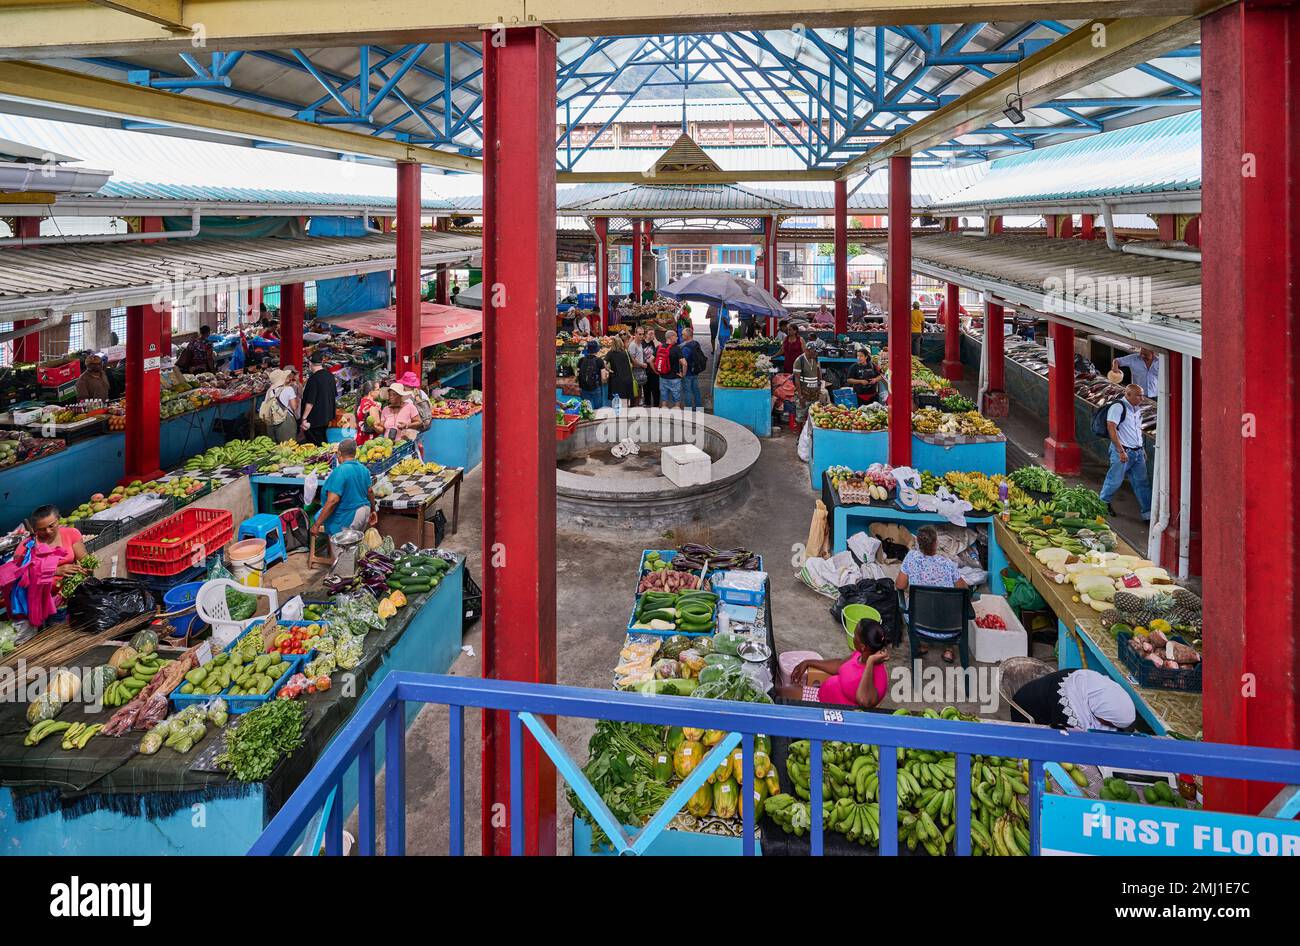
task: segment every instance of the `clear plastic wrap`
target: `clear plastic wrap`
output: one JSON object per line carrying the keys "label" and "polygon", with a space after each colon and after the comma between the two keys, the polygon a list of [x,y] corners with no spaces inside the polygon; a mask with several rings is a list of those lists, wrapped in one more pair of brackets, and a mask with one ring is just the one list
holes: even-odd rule
{"label": "clear plastic wrap", "polygon": [[[335,663],[337,668],[345,670],[353,669],[360,662],[363,652],[364,638],[350,636],[339,639],[334,654]],[[314,672],[311,676],[317,676]]]}

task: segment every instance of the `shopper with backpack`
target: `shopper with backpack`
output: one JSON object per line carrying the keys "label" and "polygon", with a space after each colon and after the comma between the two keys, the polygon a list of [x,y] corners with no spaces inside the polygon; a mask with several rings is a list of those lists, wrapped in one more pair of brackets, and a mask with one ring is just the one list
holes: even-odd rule
{"label": "shopper with backpack", "polygon": [[577,377],[582,399],[589,401],[593,410],[604,407],[604,387],[610,374],[603,360],[598,356],[599,346],[596,341],[590,341],[585,345],[584,354],[578,363]]}
{"label": "shopper with backpack", "polygon": [[1125,389],[1124,397],[1100,408],[1094,416],[1092,426],[1095,434],[1101,427],[1102,435],[1110,441],[1109,449],[1110,465],[1100,492],[1110,514],[1115,515],[1111,500],[1121,487],[1125,478],[1129,480],[1138,501],[1141,519],[1145,522],[1150,519],[1151,491],[1139,407],[1144,396],[1141,386],[1131,383]]}
{"label": "shopper with backpack", "polygon": [[682,352],[682,387],[685,407],[689,409],[702,409],[702,399],[699,384],[699,375],[707,369],[707,358],[700,344],[694,337],[692,328],[687,328],[683,331],[681,348]]}
{"label": "shopper with backpack", "polygon": [[667,408],[680,407],[682,403],[682,376],[683,359],[681,348],[677,343],[677,333],[671,330],[666,333],[664,342],[657,346],[654,364],[655,371],[659,378],[659,384],[663,407]]}
{"label": "shopper with backpack", "polygon": [[265,423],[268,435],[277,443],[294,441],[298,425],[298,398],[296,389],[291,382],[292,372],[288,369],[278,369],[268,372],[269,385],[258,413],[260,419]]}

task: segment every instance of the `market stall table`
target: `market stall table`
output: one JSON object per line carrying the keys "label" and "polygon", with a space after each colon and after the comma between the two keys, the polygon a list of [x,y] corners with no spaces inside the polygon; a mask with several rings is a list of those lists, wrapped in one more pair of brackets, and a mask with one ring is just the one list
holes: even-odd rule
{"label": "market stall table", "polygon": [[[1087,605],[1073,600],[1073,585],[1056,583],[1047,570],[1000,520],[995,520],[995,538],[1012,567],[1026,577],[1058,618],[1059,638],[1058,665],[1062,668],[1086,668],[1105,673],[1121,685],[1134,701],[1138,714],[1156,734],[1163,735],[1171,731],[1196,737],[1202,730],[1202,694],[1137,686],[1119,660],[1115,642],[1101,625],[1097,612]],[[1138,554],[1121,539],[1115,552],[1131,555]]]}
{"label": "market stall table", "polygon": [[[5,854],[101,856],[183,854],[238,855],[245,853],[366,694],[393,669],[446,673],[459,651],[462,633],[462,587],[465,564],[461,558],[432,592],[415,596],[380,630],[367,635],[361,662],[352,671],[354,686],[337,685],[304,698],[308,712],[304,728],[304,746],[280,762],[265,782],[242,783],[195,764],[220,735],[212,731],[187,755],[164,749],[152,756],[135,753],[141,732],[117,738],[96,737],[82,751],[63,751],[54,737],[34,747],[24,747],[26,704],[10,702],[0,706],[0,817],[6,824]],[[354,807],[356,778],[344,778],[343,810]],[[94,643],[88,656],[102,663],[116,646]],[[114,710],[106,709],[77,718],[87,723],[107,721]],[[195,819],[195,805],[202,805],[203,819]],[[408,726],[419,704],[412,704],[407,719]]]}
{"label": "market stall table", "polygon": [[713,391],[713,413],[747,428],[757,436],[766,437],[771,435],[772,425],[772,393],[770,387],[751,389],[723,387],[715,384]]}
{"label": "market stall table", "polygon": [[451,534],[456,534],[458,530],[459,504],[464,472],[461,468],[445,467],[437,473],[417,474],[390,478],[395,490],[394,495],[383,497],[379,502],[380,531],[389,534],[384,528],[385,521],[391,517],[401,519],[413,519],[417,522],[415,544],[422,548],[426,547],[426,525],[435,506],[448,490],[452,490],[452,513],[450,523]]}
{"label": "market stall table", "polygon": [[478,410],[468,416],[458,417],[435,417],[430,423],[430,428],[419,435],[425,460],[437,462],[445,466],[457,467],[467,471],[475,469],[482,462],[482,440],[483,418],[482,411]]}

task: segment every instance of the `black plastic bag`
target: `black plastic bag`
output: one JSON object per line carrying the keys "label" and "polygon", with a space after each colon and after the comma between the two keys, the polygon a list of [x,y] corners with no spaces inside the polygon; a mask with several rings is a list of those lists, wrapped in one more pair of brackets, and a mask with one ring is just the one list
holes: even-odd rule
{"label": "black plastic bag", "polygon": [[855,604],[870,606],[880,613],[882,626],[885,630],[891,643],[896,644],[901,641],[901,615],[898,603],[898,593],[893,581],[886,578],[878,579],[862,579],[855,583],[840,587],[837,601],[829,609],[838,622],[846,605]]}
{"label": "black plastic bag", "polygon": [[138,580],[118,578],[101,579],[92,577],[85,580],[73,595],[68,606],[70,626],[79,631],[94,632],[106,631],[131,618],[157,610],[157,601],[150,589]]}

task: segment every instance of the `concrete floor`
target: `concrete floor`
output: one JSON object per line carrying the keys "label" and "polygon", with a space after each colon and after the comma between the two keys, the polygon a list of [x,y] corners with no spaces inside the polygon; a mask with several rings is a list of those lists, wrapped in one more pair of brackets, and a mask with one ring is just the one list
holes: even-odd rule
{"label": "concrete floor", "polygon": [[[742,506],[712,522],[683,524],[675,534],[625,528],[616,533],[560,531],[557,536],[557,683],[574,686],[608,689],[624,638],[641,549],[673,547],[683,541],[707,542],[718,547],[745,546],[763,555],[770,574],[774,628],[780,650],[813,650],[829,658],[847,655],[843,630],[829,611],[830,601],[798,582],[792,564],[807,538],[816,498],[808,488],[806,468],[796,455],[797,433],[782,430],[763,442],[761,455],[750,475],[751,491]],[[412,854],[445,854],[448,848],[447,713],[443,707],[427,707],[415,720],[407,737],[407,851]],[[471,575],[481,576],[481,469],[467,475],[463,489],[459,534],[446,537],[443,546],[466,554]],[[480,851],[479,713],[466,713],[466,851]],[[559,720],[559,737],[567,752],[582,765],[593,724],[585,721]],[[472,677],[480,675],[481,623],[464,635],[465,651],[450,670],[455,675]],[[1042,447],[1033,419],[1013,415],[1004,426],[1010,438],[1037,452]],[[562,785],[557,792],[559,852],[572,852],[570,812]],[[890,660],[890,670],[907,664],[905,645]],[[936,650],[923,659],[925,667],[944,667]],[[1051,648],[1037,644],[1033,655],[1051,661]],[[987,718],[1007,719],[1006,705],[1000,704]],[[908,706],[942,708],[944,699]],[[965,711],[979,712],[975,703],[956,704]],[[700,335],[707,345],[707,329]]]}

